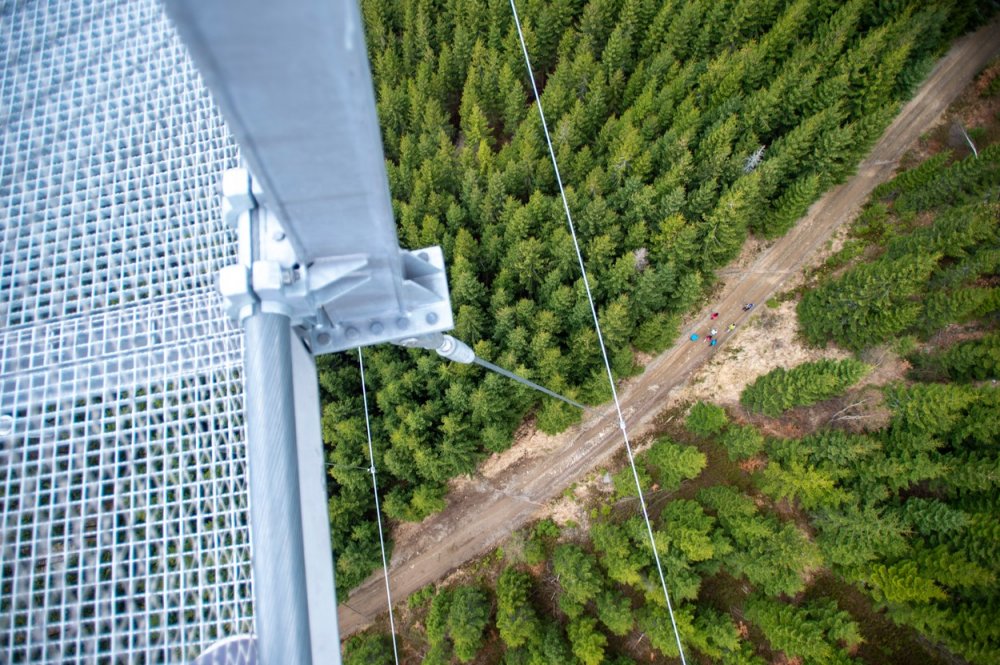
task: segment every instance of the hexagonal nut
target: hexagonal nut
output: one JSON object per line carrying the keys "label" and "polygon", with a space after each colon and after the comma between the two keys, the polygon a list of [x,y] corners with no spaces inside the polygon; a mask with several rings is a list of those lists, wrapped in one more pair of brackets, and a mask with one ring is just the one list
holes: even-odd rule
{"label": "hexagonal nut", "polygon": [[249,172],[243,168],[226,169],[222,177],[222,196],[225,202],[228,202],[228,207],[224,202],[223,209],[225,215],[227,207],[229,208],[228,216],[238,215],[255,207],[256,202],[251,192],[251,182]]}
{"label": "hexagonal nut", "polygon": [[239,311],[244,307],[254,303],[258,300],[251,288],[249,270],[241,264],[236,264],[222,267],[218,274],[218,289],[223,299],[228,314],[235,319],[239,319]]}
{"label": "hexagonal nut", "polygon": [[237,229],[240,217],[248,211],[247,209],[234,206],[232,200],[224,197],[221,201],[221,209],[223,222],[229,227],[233,229]]}
{"label": "hexagonal nut", "polygon": [[279,298],[285,285],[283,270],[279,263],[272,261],[254,261],[252,268],[251,282],[253,291],[262,299]]}

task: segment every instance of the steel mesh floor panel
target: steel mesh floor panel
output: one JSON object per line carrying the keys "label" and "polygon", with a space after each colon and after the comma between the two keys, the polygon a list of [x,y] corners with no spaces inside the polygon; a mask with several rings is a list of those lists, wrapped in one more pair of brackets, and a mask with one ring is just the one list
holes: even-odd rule
{"label": "steel mesh floor panel", "polygon": [[237,165],[237,150],[159,5],[152,0],[73,2],[51,0],[0,4],[0,427],[0,662],[185,662],[219,639],[252,632],[252,597],[241,370],[241,335],[225,316],[213,287],[217,269],[235,261],[235,239],[218,219],[218,180],[223,169]]}

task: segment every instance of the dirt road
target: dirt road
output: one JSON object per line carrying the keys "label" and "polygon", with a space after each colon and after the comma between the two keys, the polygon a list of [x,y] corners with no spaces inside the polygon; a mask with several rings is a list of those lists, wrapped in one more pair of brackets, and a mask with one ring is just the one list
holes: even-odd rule
{"label": "dirt road", "polygon": [[[551,499],[606,461],[624,446],[614,417],[593,417],[557,437],[539,437],[540,445],[509,466],[485,470],[449,495],[447,508],[416,526],[405,525],[398,530],[390,571],[392,595],[398,601],[490,549],[527,522]],[[827,193],[789,233],[760,254],[747,270],[731,271],[712,309],[724,313],[728,321],[740,313],[743,302],[764,303],[821,248],[837,228],[854,217],[874,187],[890,177],[906,150],[928,130],[977,73],[1000,49],[1000,20],[958,41],[940,62],[914,98],[905,106],[851,180]],[[663,398],[671,388],[686,380],[718,347],[689,342],[686,330],[669,350],[652,361],[641,376],[629,381],[621,394],[629,433],[635,441],[647,430],[663,404]],[[364,582],[339,606],[340,635],[347,636],[369,625],[379,615],[386,612],[386,595],[381,571]],[[707,309],[692,320],[692,326],[703,334],[710,328]]]}

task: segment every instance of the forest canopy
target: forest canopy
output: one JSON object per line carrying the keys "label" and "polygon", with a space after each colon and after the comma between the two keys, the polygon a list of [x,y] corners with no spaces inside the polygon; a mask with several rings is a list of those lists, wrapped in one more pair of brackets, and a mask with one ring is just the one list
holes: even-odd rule
{"label": "forest canopy", "polygon": [[[750,232],[770,237],[785,232],[822,191],[847,176],[951,38],[980,19],[981,3],[964,0],[931,3],[860,0],[530,0],[520,3],[522,21],[615,373],[622,377],[635,370],[632,350],[661,351],[676,335],[678,320],[715,280],[714,270],[735,256]],[[595,404],[609,397],[597,344],[507,0],[363,0],[362,5],[400,243],[407,248],[441,244],[446,255],[457,336],[474,347],[478,355],[579,400]],[[324,440],[328,447],[330,519],[339,582],[347,589],[366,577],[379,557],[368,467],[373,461],[381,473],[385,512],[394,519],[418,520],[442,508],[447,480],[472,470],[486,454],[509,447],[515,429],[531,413],[543,431],[559,431],[579,418],[567,405],[547,401],[477,367],[450,365],[424,352],[389,347],[366,350],[377,458],[368,461],[356,359],[349,354],[319,358]]]}
{"label": "forest canopy", "polygon": [[[991,665],[1000,661],[1000,633],[994,627],[1000,606],[1000,400],[996,359],[998,307],[996,302],[917,321],[907,330],[911,340],[856,344],[864,358],[908,357],[914,366],[907,375],[904,362],[886,361],[859,386],[853,383],[872,368],[852,358],[805,363],[763,375],[743,393],[742,404],[694,403],[684,419],[661,418],[654,437],[635,459],[651,519],[651,534],[641,517],[630,467],[622,461],[622,471],[575,490],[577,520],[539,521],[457,575],[495,582],[495,594],[475,596],[496,611],[467,612],[473,618],[490,615],[497,630],[469,620],[470,644],[478,644],[479,658],[513,664],[671,662],[679,654],[648,539],[655,541],[687,661],[738,665],[795,662],[823,665],[903,665],[909,663]],[[843,254],[857,260],[804,292],[800,304],[820,293],[838,303],[859,283],[850,276],[885,259],[920,261],[919,246],[935,257],[926,286],[908,299],[920,307],[939,298],[938,289],[997,283],[1000,265],[983,257],[996,251],[1000,170],[983,179],[972,200],[952,187],[937,187],[936,180],[975,165],[941,153],[880,187],[852,229]],[[423,662],[437,662],[439,606],[454,594],[480,594],[464,580],[454,587],[421,591],[410,598],[434,598],[425,614],[419,609],[404,637],[403,652],[427,654]],[[918,218],[906,213],[907,192],[919,192],[926,214]],[[373,632],[350,645],[368,655],[381,637]],[[790,393],[806,417],[780,417]],[[818,402],[845,392],[846,409]],[[984,211],[992,216],[991,234],[979,228]],[[807,325],[812,309],[799,307],[800,324]],[[993,148],[984,145],[975,159],[987,160]],[[1000,83],[999,60],[987,71]],[[850,247],[859,238],[865,243],[863,256]],[[745,407],[777,412],[766,419]],[[999,115],[988,133],[1000,138]],[[848,409],[859,418],[838,418]],[[946,199],[926,195],[946,191]]]}

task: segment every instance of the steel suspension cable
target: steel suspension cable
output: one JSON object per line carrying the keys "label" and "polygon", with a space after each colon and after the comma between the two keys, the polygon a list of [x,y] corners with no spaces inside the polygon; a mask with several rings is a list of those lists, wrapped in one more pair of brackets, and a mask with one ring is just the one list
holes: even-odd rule
{"label": "steel suspension cable", "polygon": [[370,465],[368,469],[371,474],[376,511],[376,515],[383,568],[393,650],[394,662],[399,665],[399,660],[392,602],[389,580],[388,564],[384,539],[376,475],[376,470],[365,381],[365,377],[362,348],[358,346],[358,355],[365,419]]}
{"label": "steel suspension cable", "polygon": [[562,395],[529,380],[519,375],[480,358],[477,356],[473,362],[478,365],[505,377],[513,380],[577,408],[593,413],[599,413],[599,412],[583,404]]}
{"label": "steel suspension cable", "polygon": [[510,0],[514,21],[540,117],[542,127],[553,167],[569,229],[575,250],[585,290],[591,311],[618,418],[618,424],[622,434],[638,495],[653,554],[682,664],[686,665],[686,660],[655,540],[647,507],[635,463],[632,447],[630,442],[605,343],[603,337],[583,258],[547,124],[539,92],[532,68],[515,2]]}

